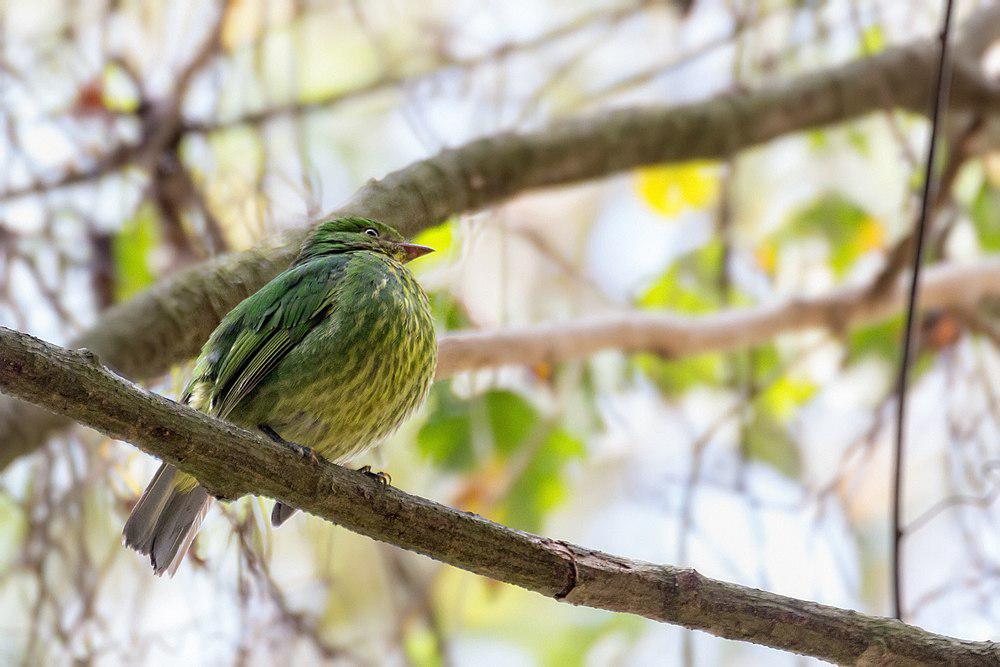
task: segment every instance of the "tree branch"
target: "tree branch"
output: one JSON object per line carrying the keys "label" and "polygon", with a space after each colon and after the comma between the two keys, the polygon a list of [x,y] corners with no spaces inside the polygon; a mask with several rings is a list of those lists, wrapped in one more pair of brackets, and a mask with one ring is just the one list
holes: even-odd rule
{"label": "tree branch", "polygon": [[[437,378],[446,378],[461,372],[509,364],[528,365],[577,359],[610,349],[626,352],[654,351],[674,358],[709,352],[725,352],[762,344],[781,334],[816,328],[827,328],[840,331],[849,326],[877,321],[899,310],[903,303],[903,288],[898,284],[896,289],[887,294],[876,295],[864,287],[841,288],[821,297],[788,301],[772,305],[730,310],[699,317],[685,317],[662,313],[641,312],[539,325],[511,330],[451,333],[440,337]],[[927,307],[952,306],[968,309],[985,297],[1000,295],[1000,258],[967,265],[938,266],[928,269],[922,293],[922,306]]]}
{"label": "tree branch", "polygon": [[184,130],[182,112],[182,105],[192,81],[219,51],[223,25],[230,3],[226,2],[222,6],[204,41],[177,74],[170,93],[159,100],[143,100],[140,105],[138,117],[142,128],[140,140],[136,143],[116,145],[89,166],[84,168],[70,167],[52,179],[41,179],[0,192],[0,202],[43,193],[52,190],[91,181],[132,166],[148,172],[167,149],[178,141]]}
{"label": "tree branch", "polygon": [[690,570],[630,560],[505,527],[478,516],[415,497],[328,462],[314,463],[267,439],[147,391],[111,373],[89,352],[66,350],[0,326],[0,389],[86,424],[113,438],[127,441],[193,475],[216,495],[233,499],[249,493],[275,498],[353,531],[476,573],[574,604],[622,612],[841,663],[888,664],[996,664],[1000,657],[1000,644],[965,641],[937,635],[902,623],[710,579]]}
{"label": "tree branch", "polygon": [[[680,106],[621,109],[597,116],[560,120],[537,132],[502,133],[450,149],[366,184],[334,214],[354,214],[380,219],[410,235],[454,215],[481,209],[529,191],[605,177],[645,165],[700,158],[717,159],[795,131],[834,123],[881,110],[880,87],[889,85],[899,107],[923,114],[931,91],[934,54],[929,39],[760,90],[720,95],[702,102]],[[70,344],[92,349],[121,374],[138,379],[157,377],[174,364],[193,356],[224,314],[289,264],[306,232],[299,229],[258,248],[214,259],[177,274],[102,315],[101,319]],[[53,430],[66,426],[66,421],[10,401],[0,400],[0,467],[38,447]],[[957,70],[952,88],[952,108],[973,108],[986,115],[1000,113],[1000,87],[983,81],[976,68]],[[1000,3],[975,12],[969,23],[984,32],[987,26],[1000,33]],[[977,32],[979,43],[988,44],[986,37]]]}

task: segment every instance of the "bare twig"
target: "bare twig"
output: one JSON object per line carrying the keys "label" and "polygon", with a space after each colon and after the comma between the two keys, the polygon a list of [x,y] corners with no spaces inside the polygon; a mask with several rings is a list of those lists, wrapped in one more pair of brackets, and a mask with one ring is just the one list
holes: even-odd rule
{"label": "bare twig", "polygon": [[906,408],[906,396],[912,343],[921,268],[921,259],[932,202],[936,194],[935,162],[939,124],[948,95],[950,78],[948,74],[948,46],[954,0],[946,0],[942,28],[939,36],[940,46],[936,77],[935,95],[931,117],[931,127],[920,213],[915,234],[915,248],[913,258],[913,269],[908,294],[905,329],[899,372],[896,428],[893,455],[892,510],[892,544],[893,616],[902,620],[902,590],[901,553],[903,533],[902,502],[902,478],[904,470],[904,439]]}

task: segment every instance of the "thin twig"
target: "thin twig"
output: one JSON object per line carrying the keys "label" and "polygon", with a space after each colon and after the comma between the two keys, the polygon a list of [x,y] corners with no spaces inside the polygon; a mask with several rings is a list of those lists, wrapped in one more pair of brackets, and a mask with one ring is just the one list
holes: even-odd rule
{"label": "thin twig", "polygon": [[949,81],[947,64],[948,56],[948,40],[951,24],[953,0],[946,0],[943,23],[939,38],[941,44],[936,77],[936,91],[931,119],[931,131],[927,156],[920,214],[916,231],[916,244],[913,260],[914,267],[911,278],[908,295],[906,321],[901,360],[899,370],[896,430],[895,434],[892,497],[892,539],[893,617],[902,620],[901,550],[903,533],[901,512],[905,414],[908,378],[921,265],[921,259],[931,205],[935,192],[935,162],[939,124],[948,95]]}

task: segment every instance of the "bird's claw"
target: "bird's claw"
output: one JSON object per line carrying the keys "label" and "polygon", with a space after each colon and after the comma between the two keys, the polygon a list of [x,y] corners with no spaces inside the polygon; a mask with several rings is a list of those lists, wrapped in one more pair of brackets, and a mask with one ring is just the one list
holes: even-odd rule
{"label": "bird's claw", "polygon": [[391,474],[381,471],[373,471],[370,465],[365,465],[357,470],[361,473],[385,486],[391,485]]}
{"label": "bird's claw", "polygon": [[307,458],[314,464],[320,464],[320,459],[313,449],[284,439],[271,427],[266,424],[261,424],[257,427],[274,441],[291,449],[302,458]]}
{"label": "bird's claw", "polygon": [[318,456],[313,449],[294,443],[290,443],[292,447],[300,457],[309,459],[311,463],[318,465],[320,461]]}

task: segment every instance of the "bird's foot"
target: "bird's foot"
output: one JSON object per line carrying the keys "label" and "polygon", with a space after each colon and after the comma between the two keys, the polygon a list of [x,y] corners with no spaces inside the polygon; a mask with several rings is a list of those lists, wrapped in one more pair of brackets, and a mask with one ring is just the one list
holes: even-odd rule
{"label": "bird's foot", "polygon": [[391,475],[385,472],[372,470],[370,465],[366,465],[356,470],[385,486],[391,485]]}
{"label": "bird's foot", "polygon": [[274,441],[291,449],[302,458],[307,458],[314,464],[320,464],[320,459],[313,449],[284,439],[272,428],[266,424],[262,424],[258,426],[261,431]]}
{"label": "bird's foot", "polygon": [[316,465],[320,463],[319,457],[313,449],[294,443],[288,443],[291,448],[302,458],[308,458],[310,462]]}

